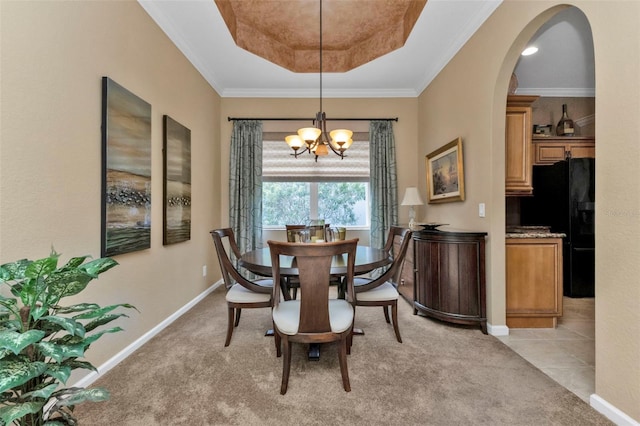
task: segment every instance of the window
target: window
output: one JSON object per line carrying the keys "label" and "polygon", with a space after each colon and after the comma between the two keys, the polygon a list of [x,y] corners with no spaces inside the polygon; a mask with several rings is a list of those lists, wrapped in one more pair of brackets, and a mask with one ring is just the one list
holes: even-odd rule
{"label": "window", "polygon": [[321,218],[333,226],[362,227],[369,227],[369,152],[368,133],[354,133],[354,142],[345,154],[345,158],[341,159],[332,153],[315,161],[315,156],[308,153],[301,154],[296,158],[291,155],[292,151],[284,142],[285,133],[265,132],[263,136],[263,224],[264,228],[275,227],[282,227],[286,224],[308,224],[310,219]]}

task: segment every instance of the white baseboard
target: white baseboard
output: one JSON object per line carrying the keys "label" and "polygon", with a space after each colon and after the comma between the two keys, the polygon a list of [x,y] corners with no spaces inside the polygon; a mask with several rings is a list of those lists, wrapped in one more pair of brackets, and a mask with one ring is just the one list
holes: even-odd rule
{"label": "white baseboard", "polygon": [[626,414],[600,397],[596,394],[592,394],[590,397],[590,406],[619,426],[640,426],[640,422],[636,421]]}
{"label": "white baseboard", "polygon": [[97,368],[98,372],[92,372],[79,380],[72,386],[76,387],[87,387],[104,374],[121,362],[136,350],[164,329],[189,310],[221,285],[224,281],[220,280],[206,290],[160,323],[107,361]]}
{"label": "white baseboard", "polygon": [[509,335],[509,330],[508,326],[504,325],[492,325],[488,323],[487,328],[488,334],[495,336],[505,336]]}

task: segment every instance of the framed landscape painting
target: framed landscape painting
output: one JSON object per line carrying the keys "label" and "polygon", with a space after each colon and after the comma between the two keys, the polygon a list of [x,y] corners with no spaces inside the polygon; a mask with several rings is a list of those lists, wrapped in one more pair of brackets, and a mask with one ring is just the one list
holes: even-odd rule
{"label": "framed landscape painting", "polygon": [[189,240],[190,236],[191,214],[191,137],[190,130],[168,116],[164,114],[163,121],[163,128],[164,192],[163,214],[164,220],[163,244],[167,245]]}
{"label": "framed landscape painting", "polygon": [[438,203],[464,200],[465,195],[464,188],[464,180],[463,159],[462,142],[461,138],[457,138],[449,143],[434,151],[426,156],[428,203]]}
{"label": "framed landscape painting", "polygon": [[102,190],[101,257],[107,257],[150,248],[151,212],[151,105],[107,77],[103,77],[102,82]]}

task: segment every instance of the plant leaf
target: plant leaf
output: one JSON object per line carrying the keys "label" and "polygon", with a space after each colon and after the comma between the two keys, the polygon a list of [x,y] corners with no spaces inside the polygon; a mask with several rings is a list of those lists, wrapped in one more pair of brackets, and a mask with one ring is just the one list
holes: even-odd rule
{"label": "plant leaf", "polygon": [[86,401],[97,402],[109,400],[110,394],[106,389],[102,388],[82,389],[84,388],[67,388],[54,393],[53,396],[58,399],[56,406],[57,407],[76,405]]}
{"label": "plant leaf", "polygon": [[33,307],[30,312],[30,316],[32,317],[34,321],[38,321],[43,315],[48,314],[49,309],[49,305],[47,304],[43,304],[45,305],[37,305]]}
{"label": "plant leaf", "polygon": [[37,278],[51,273],[56,270],[58,260],[59,256],[57,253],[53,252],[49,257],[37,260],[30,263],[27,267],[25,273],[25,278]]}
{"label": "plant leaf", "polygon": [[84,337],[85,333],[85,329],[83,324],[70,318],[68,318],[57,316],[45,316],[41,318],[41,320],[58,326],[57,328],[53,328],[53,330],[57,331],[63,328],[70,334],[79,336]]}
{"label": "plant leaf", "polygon": [[36,344],[36,346],[42,355],[52,358],[59,363],[66,359],[74,357],[84,357],[84,350],[86,345],[81,344],[71,345],[63,345],[50,342],[41,342]]}
{"label": "plant leaf", "polygon": [[30,398],[42,398],[47,400],[56,389],[59,385],[57,383],[53,383],[42,388],[23,394],[22,397],[23,399]]}
{"label": "plant leaf", "polygon": [[3,392],[21,385],[25,383],[29,380],[42,374],[47,370],[47,364],[39,361],[29,361],[27,357],[23,357],[13,359],[0,361],[0,392]]}
{"label": "plant leaf", "polygon": [[61,269],[74,269],[81,265],[86,259],[92,257],[88,255],[84,255],[82,256],[74,257],[69,260]]}
{"label": "plant leaf", "polygon": [[10,350],[17,355],[25,348],[41,340],[45,336],[45,332],[40,330],[31,330],[21,333],[14,331],[0,331],[0,348]]}
{"label": "plant leaf", "polygon": [[76,369],[80,368],[93,371],[98,372],[97,368],[96,368],[90,363],[86,361],[80,361],[76,359],[74,359],[64,360],[62,366],[67,366],[71,369]]}
{"label": "plant leaf", "polygon": [[24,305],[31,307],[35,306],[41,295],[43,295],[46,288],[46,283],[43,277],[31,277],[14,286],[11,291],[18,291],[17,295],[21,300]]}
{"label": "plant leaf", "polygon": [[118,318],[123,317],[127,317],[129,316],[123,313],[118,314],[112,314],[104,315],[90,322],[85,325],[85,330],[88,332],[93,330],[98,327],[106,324]]}
{"label": "plant leaf", "polygon": [[46,374],[52,377],[65,384],[69,377],[72,371],[72,367],[68,365],[54,364],[48,364],[48,368]]}
{"label": "plant leaf", "polygon": [[72,318],[76,319],[85,319],[96,318],[113,310],[119,307],[131,308],[138,310],[132,305],[123,303],[121,304],[117,304],[104,307],[89,311],[82,314],[77,315]]}
{"label": "plant leaf", "polygon": [[113,333],[123,331],[123,329],[119,327],[115,327],[105,330],[103,330],[85,338],[82,342],[87,346],[88,346],[92,343],[97,340],[103,335],[107,333]]}
{"label": "plant leaf", "polygon": [[84,338],[80,338],[77,336],[66,335],[60,338],[54,339],[50,342],[59,345],[65,345],[69,346],[76,345],[81,345],[85,347],[85,350],[91,344],[97,340],[106,333],[113,333],[123,331],[123,329],[119,327],[114,327],[106,330],[102,330]]}
{"label": "plant leaf", "polygon": [[28,266],[32,261],[27,259],[22,259],[17,261],[1,265],[0,268],[0,283],[8,281],[23,279],[25,276],[25,272]]}
{"label": "plant leaf", "polygon": [[49,420],[44,423],[43,426],[68,426],[72,424],[72,423],[58,421],[57,419],[53,420]]}
{"label": "plant leaf", "polygon": [[37,402],[31,401],[9,406],[0,407],[0,419],[4,422],[3,424],[7,425],[11,424],[14,420],[19,419],[28,414],[38,413],[42,408],[44,406],[44,402]]}
{"label": "plant leaf", "polygon": [[58,313],[70,313],[86,311],[87,310],[98,309],[101,307],[97,304],[93,303],[83,303],[65,307],[54,307]]}
{"label": "plant leaf", "polygon": [[116,261],[108,257],[93,260],[83,265],[79,266],[79,268],[84,270],[93,277],[96,277],[100,274],[118,265]]}
{"label": "plant leaf", "polygon": [[47,301],[48,305],[56,305],[61,298],[78,294],[85,289],[87,285],[93,278],[81,269],[75,269],[71,270],[60,270],[48,276],[47,285],[48,292]]}

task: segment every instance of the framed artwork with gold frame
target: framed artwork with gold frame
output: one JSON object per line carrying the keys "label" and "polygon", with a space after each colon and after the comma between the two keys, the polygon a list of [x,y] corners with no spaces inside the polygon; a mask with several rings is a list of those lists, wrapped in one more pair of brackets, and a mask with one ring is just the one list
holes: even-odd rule
{"label": "framed artwork with gold frame", "polygon": [[463,158],[462,139],[459,137],[454,140],[430,153],[426,157],[426,169],[427,181],[428,203],[438,203],[458,201],[463,201],[465,197],[464,184],[464,175]]}

